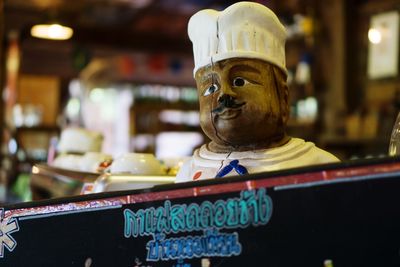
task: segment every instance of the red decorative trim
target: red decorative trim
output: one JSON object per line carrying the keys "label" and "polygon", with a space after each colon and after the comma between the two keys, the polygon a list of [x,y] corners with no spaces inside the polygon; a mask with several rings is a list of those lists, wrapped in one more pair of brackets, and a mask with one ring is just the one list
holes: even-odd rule
{"label": "red decorative trim", "polygon": [[400,172],[400,164],[396,162],[383,164],[330,170],[315,172],[290,175],[270,178],[242,181],[204,186],[195,186],[191,188],[177,189],[158,192],[153,192],[122,196],[93,200],[73,202],[69,203],[18,209],[10,210],[5,211],[5,218],[10,217],[19,217],[76,211],[85,211],[102,208],[110,207],[116,207],[122,205],[170,199],[175,199],[210,195],[262,188],[270,188],[278,186],[282,186],[311,183],[329,182],[335,180],[339,182],[345,182],[350,181],[354,178],[358,178],[385,173],[393,173]]}

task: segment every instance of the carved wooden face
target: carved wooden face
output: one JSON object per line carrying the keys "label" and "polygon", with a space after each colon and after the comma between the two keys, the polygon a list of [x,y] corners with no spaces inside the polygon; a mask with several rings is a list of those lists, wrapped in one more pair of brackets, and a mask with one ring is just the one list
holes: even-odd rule
{"label": "carved wooden face", "polygon": [[195,77],[198,90],[200,106],[200,121],[202,129],[211,140],[221,146],[228,146],[238,150],[242,147],[267,148],[269,144],[277,142],[285,136],[285,127],[288,117],[288,91],[286,83],[286,77],[280,69],[264,61],[253,59],[236,58],[224,60],[202,68],[197,71]]}

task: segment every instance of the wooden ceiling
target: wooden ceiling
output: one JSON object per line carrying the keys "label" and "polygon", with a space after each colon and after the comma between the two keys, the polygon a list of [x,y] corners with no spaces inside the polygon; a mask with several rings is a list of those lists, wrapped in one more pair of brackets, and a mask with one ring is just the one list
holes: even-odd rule
{"label": "wooden ceiling", "polygon": [[189,1],[177,0],[48,0],[6,0],[4,4],[6,31],[15,30],[20,31],[22,41],[30,38],[29,31],[33,24],[57,21],[75,28],[75,33],[71,41],[86,44],[99,44],[124,49],[179,51],[190,52],[190,44],[186,34],[187,22],[190,16],[198,10],[207,7],[222,8],[236,1],[206,1],[194,0]]}
{"label": "wooden ceiling", "polygon": [[[70,53],[77,47],[83,47],[91,51],[92,55],[103,55],[136,51],[148,53],[177,53],[191,56],[192,49],[191,44],[187,36],[187,23],[191,15],[203,8],[214,8],[220,10],[237,1],[225,0],[4,0],[4,21],[5,37],[11,32],[18,32],[23,55],[22,72],[43,74],[49,72],[61,72],[66,76],[76,76],[76,71],[66,66],[70,64]],[[74,36],[69,41],[46,41],[30,37],[30,29],[34,24],[56,22],[70,26],[74,29]],[[282,13],[293,7],[299,8],[304,1],[296,0],[260,0],[260,2]]]}
{"label": "wooden ceiling", "polygon": [[[4,25],[5,37],[11,32],[17,32],[23,56],[21,67],[21,73],[60,75],[66,77],[77,76],[78,72],[71,67],[71,54],[78,47],[90,52],[91,56],[98,57],[138,51],[148,53],[176,53],[190,55],[192,50],[191,45],[186,33],[187,23],[191,15],[200,9],[207,7],[222,8],[236,1],[185,0],[57,0],[4,0]],[[34,24],[56,22],[70,26],[74,29],[73,38],[67,41],[47,41],[31,37],[30,30]]]}

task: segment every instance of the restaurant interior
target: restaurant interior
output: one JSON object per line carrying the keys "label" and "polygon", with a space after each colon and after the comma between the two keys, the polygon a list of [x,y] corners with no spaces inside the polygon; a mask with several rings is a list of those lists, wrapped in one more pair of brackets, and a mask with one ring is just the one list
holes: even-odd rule
{"label": "restaurant interior", "polygon": [[[69,127],[79,127],[103,133],[104,139],[101,150],[115,158],[125,153],[150,153],[162,161],[190,156],[196,148],[209,140],[200,127],[198,95],[193,74],[193,50],[187,32],[188,19],[197,11],[207,8],[221,10],[238,1],[222,0],[83,0],[78,1],[56,0],[0,0],[0,89],[2,97],[0,112],[1,146],[0,189],[0,203],[12,203],[64,196],[78,192],[71,189],[71,183],[35,178],[35,165],[48,163],[54,158],[62,131]],[[311,142],[335,155],[342,161],[388,157],[392,131],[400,107],[399,40],[399,20],[400,2],[396,0],[257,0],[274,11],[287,30],[286,53],[287,79],[290,95],[290,117],[287,127],[288,134]],[[33,27],[40,24],[69,26],[72,36],[65,40],[34,37]]]}

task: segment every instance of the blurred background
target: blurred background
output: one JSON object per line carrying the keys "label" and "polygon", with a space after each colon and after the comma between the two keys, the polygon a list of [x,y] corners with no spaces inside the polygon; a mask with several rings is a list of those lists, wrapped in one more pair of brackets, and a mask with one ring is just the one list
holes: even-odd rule
{"label": "blurred background", "polygon": [[[0,203],[6,201],[6,192],[11,191],[19,200],[29,200],[31,196],[23,190],[29,183],[32,166],[39,162],[46,162],[57,143],[62,129],[69,126],[78,126],[101,132],[104,136],[103,151],[115,157],[128,152],[150,152],[161,158],[189,156],[197,146],[208,141],[199,127],[197,93],[192,74],[193,64],[191,43],[187,36],[187,23],[191,15],[201,9],[210,8],[221,10],[237,1],[214,0],[82,0],[78,1],[58,0],[0,0],[0,58],[1,66],[0,80],[2,100],[0,111],[1,142]],[[288,33],[286,52],[290,93],[291,117],[288,127],[288,134],[306,139],[333,153],[343,160],[383,156],[387,154],[391,131],[400,106],[400,92],[398,66],[399,0],[266,0],[258,2],[270,7],[285,25]],[[47,31],[33,27],[40,24],[53,25],[46,37],[36,35]],[[67,26],[66,36],[61,36],[62,26]]]}

